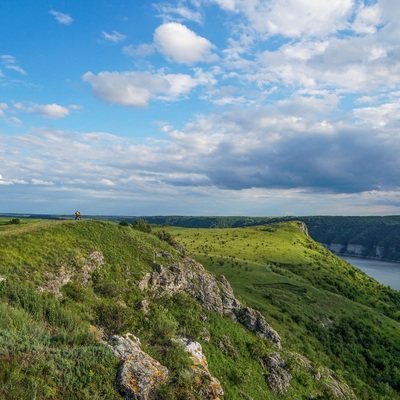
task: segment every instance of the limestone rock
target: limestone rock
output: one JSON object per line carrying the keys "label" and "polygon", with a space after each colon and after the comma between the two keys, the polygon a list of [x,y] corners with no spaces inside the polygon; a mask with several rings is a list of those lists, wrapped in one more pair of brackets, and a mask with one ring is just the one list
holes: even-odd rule
{"label": "limestone rock", "polygon": [[140,345],[140,340],[131,334],[127,334],[125,338],[115,335],[111,337],[110,342],[114,355],[122,361],[117,378],[117,382],[118,390],[124,395],[126,400],[151,400],[156,398],[156,391],[158,386],[165,382],[168,376],[168,370],[157,361],[141,350]]}
{"label": "limestone rock", "polygon": [[336,399],[341,400],[349,400],[353,399],[355,400],[357,398],[354,393],[347,384],[343,383],[331,376],[328,377],[329,383],[325,383],[325,384],[331,392]]}
{"label": "limestone rock", "polygon": [[177,340],[184,345],[185,351],[191,354],[191,358],[193,362],[192,368],[194,373],[198,376],[197,383],[198,387],[201,387],[203,399],[206,400],[219,400],[224,393],[219,380],[211,375],[208,369],[208,363],[206,357],[203,352],[202,347],[197,341],[190,339],[179,339]]}
{"label": "limestone rock", "polygon": [[269,339],[276,344],[279,349],[282,349],[280,343],[281,339],[278,333],[268,325],[261,313],[253,309],[247,307],[239,310],[237,313],[239,321],[244,325],[250,330],[256,333],[261,337],[265,339]]}
{"label": "limestone rock", "polygon": [[264,317],[258,312],[250,308],[243,306],[235,297],[231,286],[224,276],[221,276],[217,279],[206,271],[202,265],[189,257],[184,257],[182,261],[165,267],[158,265],[152,274],[147,273],[139,283],[138,286],[142,291],[146,291],[150,294],[156,297],[161,297],[165,295],[171,296],[177,292],[184,291],[188,293],[203,305],[207,309],[221,315],[229,315],[234,320],[240,322],[253,332],[266,339],[272,340],[279,350],[281,347],[279,334],[269,326]]}
{"label": "limestone rock", "polygon": [[70,282],[74,273],[73,269],[67,268],[61,266],[55,275],[48,274],[54,278],[47,281],[41,286],[37,288],[37,292],[49,292],[53,293],[57,297],[62,297],[61,288]]}
{"label": "limestone rock", "polygon": [[280,395],[284,394],[287,390],[290,384],[291,376],[285,369],[285,362],[278,353],[271,353],[267,361],[266,365],[270,373],[266,378],[266,382],[272,391]]}
{"label": "limestone rock", "polygon": [[98,251],[94,251],[85,258],[84,256],[78,260],[74,260],[70,265],[62,265],[55,274],[47,273],[48,280],[41,286],[37,288],[37,292],[51,292],[57,297],[62,297],[61,288],[70,282],[75,275],[78,275],[80,281],[85,285],[91,280],[91,273],[97,269],[103,267],[105,263],[103,254]]}

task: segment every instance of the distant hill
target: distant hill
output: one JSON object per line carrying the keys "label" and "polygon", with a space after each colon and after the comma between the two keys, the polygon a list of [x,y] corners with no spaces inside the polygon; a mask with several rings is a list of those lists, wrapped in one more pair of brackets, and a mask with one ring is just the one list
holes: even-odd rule
{"label": "distant hill", "polygon": [[[97,220],[106,220],[118,222],[125,220],[131,222],[135,219],[140,218],[151,224],[192,228],[230,228],[263,225],[277,222],[298,220],[303,222],[307,225],[309,233],[313,239],[322,244],[328,249],[335,253],[343,255],[352,255],[400,262],[400,246],[398,238],[400,237],[400,216],[314,216],[264,217],[218,216],[211,217],[199,216],[105,216],[89,215],[86,219]],[[24,214],[0,214],[0,216],[12,218],[20,217],[25,218],[56,219],[60,220],[73,219],[73,215],[46,215]]]}
{"label": "distant hill", "polygon": [[175,227],[152,227],[138,222],[135,230],[129,223],[87,220],[79,221],[61,221],[21,218],[20,223],[9,224],[6,217],[0,220],[0,398],[9,399],[196,399],[344,399],[400,399],[400,293],[383,286],[330,253],[308,236],[303,223],[285,222],[244,228],[190,229]]}
{"label": "distant hill", "polygon": [[376,216],[330,216],[280,217],[197,217],[175,216],[150,216],[144,217],[149,223],[192,228],[220,228],[254,226],[278,222],[298,220],[303,222],[307,225],[309,233],[313,239],[323,244],[327,248],[336,253],[346,255],[354,255],[396,261],[400,261],[400,243],[398,239],[400,235],[400,216],[386,216],[382,217]]}

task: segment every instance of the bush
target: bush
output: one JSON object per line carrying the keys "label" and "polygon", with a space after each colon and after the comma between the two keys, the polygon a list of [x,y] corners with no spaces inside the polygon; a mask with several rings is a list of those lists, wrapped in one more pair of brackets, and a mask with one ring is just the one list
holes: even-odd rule
{"label": "bush", "polygon": [[164,241],[171,245],[171,246],[175,247],[177,244],[173,237],[169,232],[162,230],[161,231],[157,231],[155,234],[159,239]]}
{"label": "bush", "polygon": [[114,300],[104,300],[95,307],[96,314],[95,321],[97,325],[104,329],[106,335],[110,336],[114,334],[120,334],[129,328],[133,324],[134,320],[134,316],[132,310],[125,306],[123,303],[116,305]]}
{"label": "bush", "polygon": [[129,222],[125,220],[121,221],[119,223],[120,226],[126,226],[124,227],[129,226]]}
{"label": "bush", "polygon": [[141,219],[137,219],[133,221],[132,226],[135,229],[143,232],[150,233],[151,233],[151,226],[145,220]]}
{"label": "bush", "polygon": [[8,225],[19,224],[21,223],[21,220],[18,218],[14,218],[7,222]]}
{"label": "bush", "polygon": [[168,340],[175,335],[178,328],[178,323],[173,316],[169,315],[165,309],[161,309],[155,316],[152,322],[152,329],[154,338],[160,340]]}

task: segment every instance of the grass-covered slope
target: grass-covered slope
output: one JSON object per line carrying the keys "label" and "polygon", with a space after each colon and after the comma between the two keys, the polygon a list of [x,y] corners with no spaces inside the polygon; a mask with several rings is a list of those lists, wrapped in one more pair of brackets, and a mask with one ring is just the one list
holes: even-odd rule
{"label": "grass-covered slope", "polygon": [[212,272],[225,275],[237,293],[251,306],[261,310],[283,338],[283,345],[301,353],[335,370],[349,382],[360,399],[400,399],[400,326],[399,321],[400,293],[383,286],[360,271],[335,256],[304,234],[302,224],[291,222],[256,227],[223,229],[202,229],[168,228],[169,232],[186,247],[189,253]]}
{"label": "grass-covered slope", "polygon": [[[169,369],[169,380],[158,392],[158,399],[169,400],[203,399],[192,371],[190,358],[173,339],[184,336],[195,338],[203,345],[211,373],[220,380],[227,399],[282,399],[328,398],[339,379],[332,379],[328,370],[321,369],[320,364],[306,360],[296,353],[288,350],[281,351],[279,356],[287,361],[284,373],[291,377],[290,386],[281,397],[272,391],[271,386],[278,386],[279,380],[266,365],[277,350],[273,343],[260,338],[238,323],[209,311],[185,292],[176,293],[173,297],[148,298],[147,312],[137,305],[146,297],[138,286],[139,279],[167,260],[159,255],[168,253],[167,263],[179,262],[185,256],[156,236],[110,222],[92,221],[23,221],[19,224],[1,224],[0,229],[0,398],[9,400],[32,399],[121,399],[116,386],[116,379],[119,362],[105,343],[111,335],[130,332],[140,338],[143,349]],[[322,374],[319,380],[312,378],[315,373]]]}
{"label": "grass-covered slope", "polygon": [[[111,335],[130,332],[141,339],[143,349],[170,370],[169,380],[158,392],[158,399],[204,399],[197,388],[189,357],[173,339],[184,336],[193,338],[201,343],[207,357],[211,374],[219,379],[227,400],[252,399],[350,399],[351,390],[346,389],[348,383],[359,399],[400,399],[399,351],[400,347],[398,315],[399,294],[379,284],[326,251],[303,233],[302,226],[297,223],[233,229],[190,229],[172,228],[157,236],[111,222],[21,220],[21,224],[0,224],[0,399],[121,399],[115,384],[119,362],[105,343]],[[166,265],[181,262],[185,256],[160,237],[171,243],[169,232],[184,245],[192,256],[216,274],[225,274],[244,304],[259,310],[282,337],[283,350],[278,350],[272,342],[260,338],[240,324],[208,310],[186,292],[176,292],[173,297],[150,297],[137,286],[145,274]],[[280,385],[285,379],[290,384],[278,395]],[[147,313],[138,303],[147,301]]]}
{"label": "grass-covered slope", "polygon": [[[133,230],[124,230],[116,224],[96,222],[75,223],[36,222],[28,224],[1,226],[0,234],[0,398],[13,399],[113,399],[120,398],[114,386],[117,362],[109,349],[97,340],[109,332],[117,333],[134,326],[133,317],[123,302],[134,304],[139,296],[132,285],[143,272],[150,269],[150,257],[155,238],[144,238]],[[85,268],[91,262],[90,255],[97,251],[104,255],[105,267],[94,271],[90,284],[84,284],[81,279]],[[38,288],[46,286],[46,282],[63,283],[70,274],[70,281],[60,289],[64,297],[56,298],[53,293],[38,292]]]}
{"label": "grass-covered slope", "polygon": [[381,258],[400,262],[400,248],[398,238],[400,234],[400,215],[390,216],[313,216],[293,217],[242,217],[238,216],[222,217],[200,217],[178,216],[160,216],[144,217],[149,223],[192,228],[228,228],[252,226],[297,220],[303,221],[307,226],[311,237],[318,242],[330,245],[334,244],[341,245],[341,252],[347,252],[347,245],[359,245],[363,248],[356,254],[366,257]]}

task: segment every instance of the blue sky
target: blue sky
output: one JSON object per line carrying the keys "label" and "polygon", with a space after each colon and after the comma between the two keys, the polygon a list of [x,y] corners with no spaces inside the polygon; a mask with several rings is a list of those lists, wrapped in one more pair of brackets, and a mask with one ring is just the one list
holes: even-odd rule
{"label": "blue sky", "polygon": [[400,213],[400,2],[396,0],[197,0],[166,1],[124,0],[51,1],[6,0],[0,3],[0,212],[51,213],[72,213],[78,208],[84,214],[141,215],[380,215]]}

